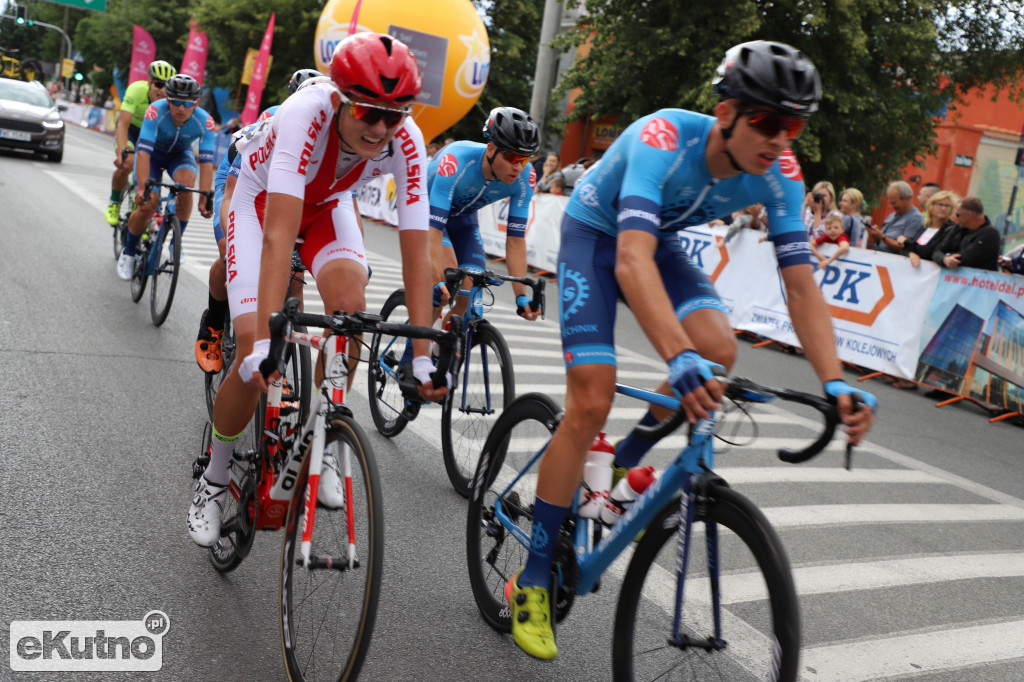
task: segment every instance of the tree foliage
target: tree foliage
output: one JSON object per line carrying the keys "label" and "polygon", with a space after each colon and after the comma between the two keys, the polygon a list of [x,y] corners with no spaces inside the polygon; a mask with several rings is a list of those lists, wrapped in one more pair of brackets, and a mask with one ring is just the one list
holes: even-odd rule
{"label": "tree foliage", "polygon": [[992,82],[1020,98],[1019,75],[1024,64],[1023,3],[994,0],[955,0],[948,2],[897,0],[728,0],[712,3],[683,0],[586,0],[587,13],[577,30],[559,37],[556,45],[564,50],[591,42],[592,50],[563,76],[558,92],[582,89],[572,116],[619,114],[624,124],[664,106],[710,112],[716,100],[710,83],[727,47],[755,38],[781,41],[802,49],[820,69],[824,95],[820,108],[795,146],[808,180],[829,179],[838,187],[855,186],[874,196],[909,163],[919,163],[935,149],[936,114],[977,86]]}

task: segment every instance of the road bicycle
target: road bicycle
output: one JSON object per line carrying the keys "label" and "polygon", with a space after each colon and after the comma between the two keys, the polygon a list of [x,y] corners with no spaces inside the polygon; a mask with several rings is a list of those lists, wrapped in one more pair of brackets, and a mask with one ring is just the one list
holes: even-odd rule
{"label": "road bicycle", "polygon": [[[485,310],[493,306],[495,298],[490,288],[508,282],[522,283],[532,290],[531,308],[543,310],[546,279],[541,278],[515,277],[469,267],[447,268],[445,286],[470,302],[461,318],[464,337],[465,356],[457,360],[454,386],[442,403],[441,429],[443,458],[447,474],[454,488],[464,497],[469,497],[471,479],[481,446],[499,412],[511,402],[515,393],[513,362],[507,343],[500,331],[484,317]],[[421,404],[407,384],[411,371],[402,359],[406,343],[376,335],[371,341],[368,373],[368,388],[371,416],[379,432],[389,438],[398,435],[418,414]],[[404,289],[397,289],[386,301],[380,314],[383,319],[408,319]]]}
{"label": "road bicycle", "polygon": [[[282,311],[271,316],[271,349],[260,369],[268,377],[274,369],[287,376],[288,346],[296,344],[318,349],[325,357],[323,379],[302,423],[296,417],[304,411],[300,405],[282,402],[282,381],[273,382],[259,409],[260,438],[253,447],[235,446],[230,467],[229,494],[225,496],[220,540],[210,549],[210,560],[219,572],[234,570],[249,553],[256,531],[285,529],[280,565],[280,634],[289,680],[356,679],[371,643],[382,576],[384,531],[382,494],[376,460],[368,438],[344,401],[348,372],[348,340],[368,332],[432,340],[441,346],[440,368],[432,378],[436,386],[444,385],[444,375],[461,342],[460,329],[447,332],[425,327],[383,322],[379,316],[366,313],[315,315],[299,312],[299,300],[290,298]],[[318,500],[319,481],[325,462],[335,462],[345,497],[340,507],[330,507]],[[300,325],[331,330],[331,336],[314,335],[295,330]],[[209,461],[205,453],[193,465],[193,475],[198,478]]]}
{"label": "road bicycle", "polygon": [[179,184],[157,182],[150,179],[145,184],[144,197],[148,203],[149,194],[153,187],[166,188],[169,195],[160,198],[160,208],[146,229],[147,238],[140,239],[136,253],[131,282],[132,301],[138,303],[144,293],[148,279],[152,279],[150,304],[151,318],[155,326],[160,327],[166,319],[172,304],[180,269],[182,236],[180,223],[176,213],[176,201],[178,193],[189,192],[206,195],[212,206],[212,192],[206,192]]}
{"label": "road bicycle", "polygon": [[[662,474],[627,508],[621,519],[608,528],[596,520],[578,517],[576,501],[555,542],[552,603],[556,624],[566,618],[577,596],[597,591],[602,575],[622,553],[628,562],[621,584],[614,624],[612,667],[613,679],[796,680],[800,646],[799,610],[791,571],[782,543],[761,511],[713,472],[716,414],[691,426],[687,443]],[[483,618],[499,632],[511,632],[511,611],[503,596],[506,583],[525,562],[529,549],[537,466],[562,416],[559,407],[544,394],[532,393],[518,397],[501,415],[485,442],[474,478],[467,523],[467,558],[472,591]],[[804,450],[780,449],[777,456],[792,464],[813,458],[830,443],[839,419],[836,407],[825,399],[805,393],[768,387],[738,377],[729,381],[726,397],[755,423],[746,406],[778,398],[808,406],[823,416],[823,430]],[[678,412],[660,425],[636,428],[637,435],[657,442],[686,421],[677,399],[617,383],[616,392]],[[693,545],[703,535],[703,552]],[[633,552],[626,549],[642,533]]]}
{"label": "road bicycle", "polygon": [[[112,232],[114,257],[116,261],[122,252],[127,240],[129,218],[136,208],[134,197],[134,193],[131,189],[134,185],[134,180],[130,187],[121,192],[121,197],[118,208],[118,221]],[[127,147],[121,153],[122,164],[129,155],[134,155],[134,150]]]}
{"label": "road bicycle", "polygon": [[[230,371],[235,358],[236,339],[230,314],[225,316],[221,342],[222,365],[220,372],[204,373],[204,389],[209,417],[212,423],[213,412],[217,391]],[[305,346],[290,344],[287,349],[287,365],[290,369],[287,378],[286,385],[298,391],[297,398],[301,405],[308,405],[312,388],[311,351]],[[288,295],[301,299],[302,288],[305,283],[303,274],[306,270],[300,258],[293,253],[291,268],[291,276]],[[295,331],[306,331],[301,326],[297,326]]]}

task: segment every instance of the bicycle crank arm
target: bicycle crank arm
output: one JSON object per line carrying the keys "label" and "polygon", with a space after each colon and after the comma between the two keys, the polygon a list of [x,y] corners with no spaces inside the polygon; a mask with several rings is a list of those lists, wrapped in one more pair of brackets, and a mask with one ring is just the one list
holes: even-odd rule
{"label": "bicycle crank arm", "polygon": [[670,638],[666,641],[670,646],[684,650],[691,648],[702,649],[706,651],[715,651],[727,649],[727,643],[723,640],[717,640],[711,636],[704,639],[698,639],[692,638],[686,635],[680,635],[679,641],[675,641]]}

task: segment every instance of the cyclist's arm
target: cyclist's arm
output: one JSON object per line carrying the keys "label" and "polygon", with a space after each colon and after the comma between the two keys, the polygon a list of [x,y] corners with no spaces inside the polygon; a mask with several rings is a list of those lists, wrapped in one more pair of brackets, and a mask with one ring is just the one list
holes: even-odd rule
{"label": "cyclist's arm", "polygon": [[[795,265],[780,269],[786,291],[788,308],[794,329],[806,356],[822,384],[834,380],[843,381],[843,374],[836,350],[830,311],[820,290],[813,277],[813,268],[809,265]],[[874,414],[871,409],[861,409],[854,414],[849,396],[838,396],[839,408],[851,443],[857,446],[871,428]]]}
{"label": "cyclist's arm", "polygon": [[145,184],[150,176],[150,163],[151,159],[149,151],[137,150],[135,156],[136,197],[135,201],[138,206],[145,204],[143,195],[145,188]]}
{"label": "cyclist's arm", "polygon": [[[527,274],[527,253],[525,235],[529,217],[529,209],[534,193],[533,187],[536,183],[536,177],[532,166],[528,166],[515,184],[516,191],[509,198],[509,207],[506,237],[506,262],[510,275],[524,278]],[[528,293],[525,285],[513,282],[512,287],[517,298]],[[528,319],[536,319],[540,312],[530,313],[522,315]]]}
{"label": "cyclist's arm", "polygon": [[[204,162],[199,164],[199,189],[205,192],[209,192],[212,188],[214,172],[213,163]],[[198,204],[201,215],[207,218],[212,215],[213,203],[206,194],[200,195]]]}
{"label": "cyclist's arm", "polygon": [[[528,271],[526,241],[524,237],[506,236],[506,264],[510,275],[517,277],[525,277]],[[529,295],[530,292],[524,284],[517,282],[512,282],[513,290],[516,298]],[[527,306],[521,316],[528,320],[535,320],[540,316],[542,311],[533,311]]]}
{"label": "cyclist's arm", "polygon": [[365,232],[363,222],[358,203],[357,197],[354,192],[352,195],[352,201],[354,209],[355,218],[361,234],[365,239]]}
{"label": "cyclist's arm", "polygon": [[[677,319],[670,299],[661,278],[654,256],[658,243],[658,238],[646,230],[621,230],[617,242],[615,276],[632,311],[645,334],[661,357],[668,362],[685,350],[696,350],[694,344]],[[717,401],[721,399],[722,387],[718,382],[709,382],[715,392],[710,394],[705,387],[700,387],[683,397],[682,402],[689,415],[708,417],[708,410],[715,409]]]}
{"label": "cyclist's arm", "polygon": [[133,117],[132,112],[121,109],[118,113],[115,135],[116,143],[116,152],[115,165],[121,168],[122,160],[121,156],[128,143],[128,132]]}

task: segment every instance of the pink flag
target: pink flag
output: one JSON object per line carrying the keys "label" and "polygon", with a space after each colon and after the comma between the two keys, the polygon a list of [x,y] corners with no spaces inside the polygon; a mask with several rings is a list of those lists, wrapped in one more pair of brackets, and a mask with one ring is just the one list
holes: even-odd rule
{"label": "pink flag", "polygon": [[357,2],[353,12],[348,32],[348,36],[354,35],[358,30],[358,16],[360,11],[361,5],[362,0],[357,0]]}
{"label": "pink flag", "polygon": [[259,113],[259,107],[267,74],[267,64],[270,53],[276,13],[272,13],[260,47],[259,52],[249,85],[246,101],[240,119],[243,126],[248,125],[256,121]]}
{"label": "pink flag", "polygon": [[155,58],[156,54],[156,45],[151,35],[144,29],[134,24],[133,35],[133,46],[130,72],[128,80],[129,84],[139,80],[149,80],[148,67]]}
{"label": "pink flag", "polygon": [[206,33],[200,30],[200,26],[194,21],[190,21],[190,31],[188,43],[179,73],[192,76],[202,85],[208,53],[208,39]]}

